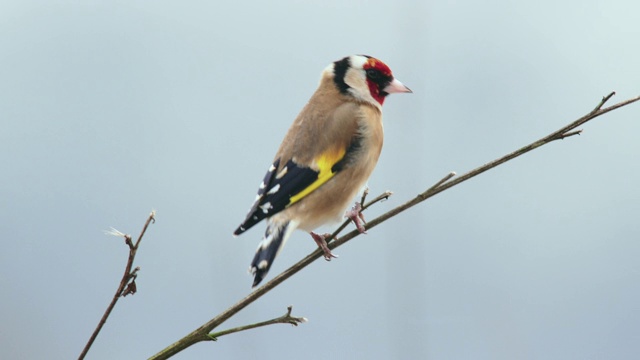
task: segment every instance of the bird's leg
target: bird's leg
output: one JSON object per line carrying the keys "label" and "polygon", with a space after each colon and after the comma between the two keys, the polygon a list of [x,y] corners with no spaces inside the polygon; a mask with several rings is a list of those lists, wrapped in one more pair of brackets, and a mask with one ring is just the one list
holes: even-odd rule
{"label": "bird's leg", "polygon": [[310,234],[320,249],[324,252],[324,256],[325,260],[330,261],[332,257],[333,258],[337,258],[338,256],[332,253],[327,244],[326,239],[330,237],[332,235],[327,233],[321,235],[314,232],[310,232]]}
{"label": "bird's leg", "polygon": [[366,228],[362,225],[366,223],[366,222],[362,213],[362,206],[360,202],[356,202],[354,206],[349,210],[345,213],[345,217],[350,219],[354,224],[360,233],[366,233]]}

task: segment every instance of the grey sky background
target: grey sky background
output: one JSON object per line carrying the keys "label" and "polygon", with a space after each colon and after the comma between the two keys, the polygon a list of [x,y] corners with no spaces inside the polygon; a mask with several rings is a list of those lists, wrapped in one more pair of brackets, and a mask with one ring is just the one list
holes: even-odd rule
{"label": "grey sky background", "polygon": [[[89,354],[88,359],[145,359],[183,336],[249,293],[252,278],[246,273],[264,224],[235,239],[230,234],[243,218],[288,126],[313,92],[324,66],[353,53],[371,54],[386,62],[414,94],[391,96],[384,105],[386,140],[380,162],[369,183],[372,195],[391,189],[396,195],[367,212],[369,219],[415,196],[453,169],[460,174],[551,132],[593,109],[602,96],[616,89],[612,103],[640,94],[638,1],[401,1],[245,2],[55,1],[4,1],[0,3],[0,306],[0,359],[65,359],[77,357],[114,293],[128,256],[123,240],[102,234],[109,226],[137,236],[151,208],[157,209],[157,223],[149,229],[138,255],[138,293],[119,302]],[[640,221],[639,157],[640,105],[631,105],[585,125],[583,135],[548,145],[440,195],[334,251],[341,256],[333,262],[318,261],[228,321],[221,329],[278,317],[291,303],[295,314],[311,320],[302,326],[277,325],[220,338],[216,343],[200,343],[179,354],[176,359],[222,358],[227,359],[633,359],[640,353]],[[311,239],[300,231],[294,235],[270,271],[271,278],[314,249]]]}

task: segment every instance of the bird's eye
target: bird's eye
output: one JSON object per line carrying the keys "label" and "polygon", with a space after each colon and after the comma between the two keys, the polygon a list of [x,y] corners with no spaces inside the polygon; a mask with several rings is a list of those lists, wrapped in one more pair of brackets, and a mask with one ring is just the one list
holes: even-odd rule
{"label": "bird's eye", "polygon": [[375,80],[379,78],[381,74],[380,73],[378,70],[374,69],[367,69],[366,72],[367,77],[373,80]]}

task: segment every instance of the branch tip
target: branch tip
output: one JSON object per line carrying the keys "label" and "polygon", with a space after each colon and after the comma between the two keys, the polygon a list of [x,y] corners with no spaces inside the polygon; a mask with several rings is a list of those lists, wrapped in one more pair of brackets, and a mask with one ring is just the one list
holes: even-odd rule
{"label": "branch tip", "polygon": [[613,90],[612,92],[605,96],[604,95],[602,99],[600,102],[592,112],[593,113],[597,112],[597,111],[601,110],[602,106],[616,94],[615,90],[614,92]]}
{"label": "branch tip", "polygon": [[[308,319],[304,317],[295,317],[291,316],[292,309],[292,305],[291,305],[287,307],[287,314],[286,314],[281,318],[283,323],[288,323],[294,326],[298,326],[298,324],[308,322]],[[276,320],[278,319],[273,319]]]}
{"label": "branch tip", "polygon": [[566,133],[560,135],[559,139],[562,139],[576,135],[582,135],[580,134],[584,131],[582,129],[578,129],[578,130],[566,132]]}
{"label": "branch tip", "polygon": [[421,196],[423,196],[428,193],[438,188],[456,175],[456,171],[454,171],[449,172],[449,173],[420,195]]}
{"label": "branch tip", "polygon": [[360,202],[361,207],[363,207],[367,196],[368,196],[369,192],[369,188],[367,187],[364,188],[363,193]]}
{"label": "branch tip", "polygon": [[387,190],[372,200],[365,204],[361,204],[361,208],[362,207],[360,211],[361,213],[368,208],[378,202],[386,201],[394,193],[391,191]]}

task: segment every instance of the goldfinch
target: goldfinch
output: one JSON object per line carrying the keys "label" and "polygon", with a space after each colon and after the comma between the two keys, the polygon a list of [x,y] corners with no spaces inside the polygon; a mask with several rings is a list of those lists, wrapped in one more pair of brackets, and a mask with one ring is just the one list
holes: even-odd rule
{"label": "goldfinch", "polygon": [[[257,286],[267,274],[274,260],[294,230],[300,229],[310,233],[329,261],[334,256],[327,246],[324,235],[315,234],[313,230],[325,224],[339,221],[345,210],[365,185],[378,160],[383,144],[382,106],[386,96],[392,93],[411,93],[410,89],[394,78],[388,66],[378,59],[364,55],[353,55],[334,62],[323,70],[318,88],[289,129],[259,188],[255,201],[242,224],[235,230],[234,235],[241,234],[262,220],[267,218],[267,229],[252,261],[250,271],[254,276],[253,287]],[[360,208],[356,206],[345,215],[353,220],[360,232],[364,232],[361,220]]]}

